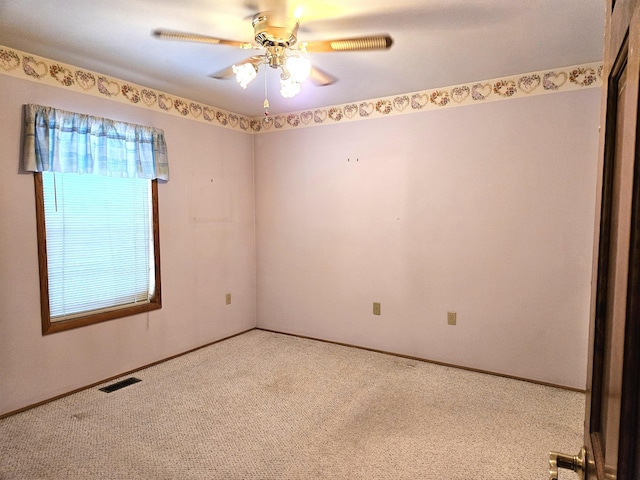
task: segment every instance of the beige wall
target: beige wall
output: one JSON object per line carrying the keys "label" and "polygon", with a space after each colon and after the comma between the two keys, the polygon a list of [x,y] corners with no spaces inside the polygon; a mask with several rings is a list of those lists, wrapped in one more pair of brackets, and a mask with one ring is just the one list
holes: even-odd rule
{"label": "beige wall", "polygon": [[[0,232],[0,415],[251,328],[255,327],[255,269],[253,159],[253,140],[251,135],[35,83],[0,75]],[[165,131],[169,155],[171,180],[159,186],[160,238],[163,306],[161,310],[43,337],[41,332],[33,175],[18,173],[20,144],[21,105],[25,103],[34,103],[161,128]],[[225,306],[226,292],[232,293],[232,305]]]}
{"label": "beige wall", "polygon": [[[256,135],[256,178],[258,327],[352,344],[578,388],[585,388],[599,109],[599,89],[591,89],[337,125]],[[457,311],[457,326],[446,325],[448,310]],[[372,316],[372,302],[381,302],[382,316]]]}
{"label": "beige wall", "polygon": [[[350,123],[251,135],[0,74],[0,415],[256,326],[352,344],[578,388],[585,386],[589,293],[599,109],[598,88]],[[43,337],[41,333],[33,175],[19,173],[21,104],[35,103],[163,128],[167,137],[172,179],[159,187],[163,296],[163,310]],[[446,311],[457,311],[458,326],[446,325]],[[382,316],[371,315],[373,301],[382,303]],[[233,293],[232,306],[223,305],[226,292]]]}

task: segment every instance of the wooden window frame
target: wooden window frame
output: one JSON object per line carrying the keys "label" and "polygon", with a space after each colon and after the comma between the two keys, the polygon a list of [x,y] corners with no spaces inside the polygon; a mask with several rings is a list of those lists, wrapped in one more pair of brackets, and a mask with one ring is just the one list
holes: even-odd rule
{"label": "wooden window frame", "polygon": [[42,334],[45,335],[77,328],[123,317],[139,314],[162,308],[161,297],[160,251],[159,234],[158,193],[157,180],[151,180],[151,192],[154,252],[155,282],[154,294],[148,303],[126,306],[96,313],[90,313],[65,320],[51,321],[49,304],[48,271],[45,218],[45,209],[42,174],[37,171],[34,175],[36,206],[36,213],[38,248],[40,287],[40,296],[42,327]]}

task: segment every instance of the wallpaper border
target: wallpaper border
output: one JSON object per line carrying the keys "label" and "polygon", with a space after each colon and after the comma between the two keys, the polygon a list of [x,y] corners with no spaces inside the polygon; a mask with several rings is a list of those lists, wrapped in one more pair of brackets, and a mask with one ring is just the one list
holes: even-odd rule
{"label": "wallpaper border", "polygon": [[472,105],[518,98],[592,88],[599,88],[602,83],[602,61],[578,65],[472,82],[463,84],[420,91],[381,98],[263,117],[254,117],[251,121],[251,129],[256,133],[268,133],[274,131],[332,124],[391,116]]}
{"label": "wallpaper border", "polygon": [[181,117],[212,124],[221,127],[251,133],[251,117],[241,115],[129,82],[77,67],[26,53],[0,45],[0,73],[57,87],[63,88],[90,95],[161,112]]}
{"label": "wallpaper border", "polygon": [[602,62],[589,63],[485,80],[338,105],[252,118],[163,92],[52,60],[43,58],[0,45],[0,73],[20,78],[161,112],[251,134],[312,127],[457,107],[531,96],[600,87],[602,83]]}

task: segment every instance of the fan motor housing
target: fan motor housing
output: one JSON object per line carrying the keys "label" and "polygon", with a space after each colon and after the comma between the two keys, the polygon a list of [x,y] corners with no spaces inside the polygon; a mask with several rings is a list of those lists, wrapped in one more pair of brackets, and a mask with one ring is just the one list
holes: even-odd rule
{"label": "fan motor housing", "polygon": [[264,12],[256,14],[252,22],[254,29],[255,40],[259,44],[265,47],[289,47],[295,44],[297,40],[297,31],[300,23],[295,19],[276,15],[270,12]]}

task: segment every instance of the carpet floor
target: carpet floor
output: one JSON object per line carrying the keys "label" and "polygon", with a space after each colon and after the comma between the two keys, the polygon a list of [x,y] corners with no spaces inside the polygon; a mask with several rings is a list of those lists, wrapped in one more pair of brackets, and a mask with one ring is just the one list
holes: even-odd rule
{"label": "carpet floor", "polygon": [[[271,480],[317,479],[408,480],[542,480],[548,478],[548,451],[553,450],[576,454],[581,448],[585,394],[347,347],[258,330],[254,330],[133,374],[142,381],[108,394],[95,387],[0,420],[0,479],[172,479]],[[561,471],[561,480],[579,478],[572,472]]]}

